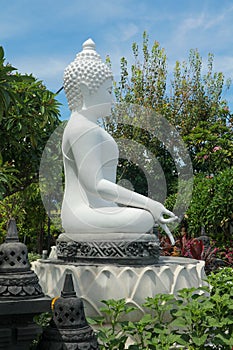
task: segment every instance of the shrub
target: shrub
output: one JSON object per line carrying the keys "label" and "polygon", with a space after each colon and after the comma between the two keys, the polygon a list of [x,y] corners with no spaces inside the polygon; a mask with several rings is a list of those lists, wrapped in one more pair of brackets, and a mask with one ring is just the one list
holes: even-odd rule
{"label": "shrub", "polygon": [[105,307],[101,310],[104,316],[100,318],[89,320],[92,324],[98,324],[99,326],[97,333],[101,350],[121,350],[125,349],[126,338],[130,338],[133,342],[128,347],[129,350],[167,350],[172,349],[176,346],[189,350],[224,349],[232,349],[233,345],[233,276],[231,268],[224,268],[214,274],[213,272],[208,277],[209,287],[183,289],[178,292],[176,296],[164,294],[159,294],[152,298],[147,298],[143,306],[148,310],[142,318],[138,322],[125,321],[121,321],[125,315],[135,311],[135,307],[129,307],[124,299],[104,301]]}

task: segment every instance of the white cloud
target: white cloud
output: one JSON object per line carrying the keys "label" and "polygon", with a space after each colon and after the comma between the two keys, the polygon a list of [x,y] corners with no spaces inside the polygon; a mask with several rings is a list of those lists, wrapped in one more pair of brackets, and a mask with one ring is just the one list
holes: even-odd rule
{"label": "white cloud", "polygon": [[33,74],[38,80],[42,80],[48,88],[53,90],[55,92],[62,86],[63,82],[63,74],[65,67],[71,62],[67,58],[63,57],[55,57],[43,56],[37,57],[39,56],[33,57],[31,56],[30,58],[21,56],[17,58],[17,62],[12,61],[11,63],[16,66],[19,72],[23,74],[25,73],[29,74]]}
{"label": "white cloud", "polygon": [[126,23],[128,24],[121,25],[120,28],[121,36],[123,41],[127,41],[134,37],[134,35],[138,33],[139,30],[137,26],[133,23]]}
{"label": "white cloud", "polygon": [[225,20],[226,16],[226,12],[221,13],[217,15],[215,14],[210,15],[207,11],[204,11],[199,14],[195,15],[190,14],[189,17],[185,18],[181,23],[178,29],[178,32],[180,32],[180,35],[184,35],[190,31],[198,29],[202,29],[204,30],[209,29],[215,27],[220,24]]}
{"label": "white cloud", "polygon": [[225,55],[219,56],[219,55],[214,57],[214,67],[216,71],[218,71],[223,72],[226,78],[230,78],[233,79],[233,56],[229,56]]}
{"label": "white cloud", "polygon": [[205,15],[206,14],[202,13],[201,14],[195,17],[189,17],[187,18],[183,21],[178,29],[179,32],[182,37],[184,35],[191,30],[202,27],[205,22]]}
{"label": "white cloud", "polygon": [[[210,45],[216,46],[216,41],[220,45],[224,44],[225,40],[229,40],[229,33],[231,33],[231,41],[232,39],[232,28],[233,30],[232,16],[233,6],[220,7],[220,11],[213,11],[213,7],[211,10],[206,8],[200,12],[191,13],[183,14],[181,22],[178,24],[174,35],[177,39],[178,43],[185,45],[189,42],[192,48],[192,42],[197,42],[197,38],[198,40],[199,46]],[[225,39],[223,33],[227,34]]]}
{"label": "white cloud", "polygon": [[139,28],[138,27],[135,23],[131,22],[126,22],[128,23],[123,22],[125,23],[120,23],[115,26],[110,32],[105,33],[105,37],[108,42],[113,43],[118,43],[118,47],[122,45],[122,43],[132,40],[133,42],[133,37],[139,32]]}

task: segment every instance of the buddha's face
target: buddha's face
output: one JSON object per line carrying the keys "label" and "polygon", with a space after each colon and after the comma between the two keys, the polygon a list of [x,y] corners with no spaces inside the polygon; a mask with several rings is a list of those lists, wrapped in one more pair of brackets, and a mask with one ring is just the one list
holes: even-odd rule
{"label": "buddha's face", "polygon": [[112,79],[108,78],[110,79],[105,80],[100,86],[97,91],[91,94],[90,92],[87,94],[85,94],[84,101],[85,106],[86,108],[99,105],[106,104],[110,104],[113,102],[112,91]]}

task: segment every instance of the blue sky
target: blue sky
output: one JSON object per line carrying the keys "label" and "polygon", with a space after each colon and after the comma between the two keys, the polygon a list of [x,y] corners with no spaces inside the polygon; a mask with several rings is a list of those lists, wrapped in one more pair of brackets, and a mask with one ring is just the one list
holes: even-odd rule
{"label": "blue sky", "polygon": [[[39,80],[43,80],[47,88],[55,92],[62,86],[63,72],[65,68],[82,48],[82,43],[90,37],[96,42],[97,51],[104,59],[107,54],[111,57],[114,74],[116,81],[120,71],[120,58],[124,55],[130,62],[131,56],[131,47],[133,42],[141,42],[142,34],[144,30],[148,32],[151,44],[155,39],[164,47],[168,58],[168,70],[172,70],[176,60],[186,60],[190,49],[198,48],[205,62],[208,52],[214,53],[214,70],[223,72],[226,78],[233,78],[233,0],[106,0],[30,0],[10,1],[2,0],[0,16],[0,45],[4,46],[6,59],[22,73],[33,73]],[[61,110],[62,118],[69,118],[69,113],[64,93],[60,93],[58,99],[64,104]],[[224,96],[229,102],[232,111],[233,109],[233,88]]]}

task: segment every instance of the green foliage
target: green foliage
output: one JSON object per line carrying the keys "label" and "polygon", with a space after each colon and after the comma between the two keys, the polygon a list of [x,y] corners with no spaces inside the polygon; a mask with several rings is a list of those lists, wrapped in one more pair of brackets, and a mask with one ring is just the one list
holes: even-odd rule
{"label": "green foliage", "polygon": [[218,294],[231,294],[233,287],[233,278],[232,273],[233,271],[231,267],[225,267],[219,271],[215,273],[211,273],[208,277],[208,281],[212,287],[211,292],[213,294],[217,293],[217,289],[218,290]]}
{"label": "green foliage", "polygon": [[[48,326],[49,326],[50,320],[51,322],[52,314],[50,312],[46,312],[46,313],[39,314],[35,316],[34,317],[34,322],[40,326],[40,327],[44,329],[45,328]],[[41,338],[41,334],[39,334],[36,339],[34,339],[32,343],[31,343],[29,348],[30,350],[34,350],[38,349],[38,342],[39,342]]]}
{"label": "green foliage", "polygon": [[3,48],[0,46],[0,195],[0,199],[27,186],[33,182],[37,182],[39,163],[43,149],[52,131],[58,126],[60,122],[58,118],[59,114],[59,104],[55,98],[55,94],[46,89],[42,82],[37,80],[31,75],[22,75],[16,72],[16,69],[9,64],[4,64],[5,61]]}
{"label": "green foliage", "polygon": [[48,326],[51,320],[52,316],[53,315],[49,312],[45,312],[47,313],[43,313],[35,316],[34,318],[34,322],[36,322],[39,326],[43,328]]}
{"label": "green foliage", "polygon": [[[11,106],[13,105],[15,106],[19,98],[18,94],[16,92],[13,87],[13,85],[23,81],[26,77],[22,75],[17,75],[13,73],[17,70],[9,64],[5,64],[4,49],[0,45],[0,125],[2,129],[1,123],[4,118],[8,118],[8,113]],[[12,190],[12,186],[20,184],[18,178],[16,174],[18,171],[13,163],[8,159],[3,156],[1,146],[0,148],[0,200],[2,199],[3,195],[7,190],[10,191]],[[2,142],[4,141],[3,137],[4,129],[2,134],[0,133]]]}
{"label": "green foliage", "polygon": [[[130,321],[126,321],[126,314],[133,315],[135,308],[129,307],[124,299],[116,301],[112,300],[104,301],[106,307],[101,310],[104,316],[97,321],[89,320],[93,324],[99,323],[102,328],[96,328],[101,350],[125,349],[125,345],[126,339],[130,338],[130,344],[127,349],[134,350],[166,350],[173,349],[177,346],[185,349],[194,350],[216,349],[221,350],[231,349],[233,345],[233,306],[232,302],[233,294],[233,277],[231,268],[224,268],[218,272],[209,276],[208,281],[211,285],[210,287],[192,288],[180,290],[175,298],[173,295],[159,294],[152,298],[148,298],[143,306],[147,311],[139,321],[134,322]],[[106,321],[110,326],[105,325]]]}
{"label": "green foliage", "polygon": [[31,75],[22,75],[16,72],[16,69],[9,64],[5,64],[4,51],[0,47],[0,234],[2,240],[6,230],[6,225],[9,218],[13,216],[16,218],[20,236],[25,242],[29,243],[29,249],[35,250],[37,246],[40,252],[44,243],[44,234],[48,220],[41,200],[38,183],[40,162],[43,150],[51,134],[60,123],[59,118],[59,104],[56,100],[55,95],[50,91],[39,81]]}
{"label": "green foliage", "polygon": [[123,57],[121,60],[121,79],[118,85],[115,83],[115,94],[118,102],[123,102],[122,101],[152,108],[157,111],[161,112],[164,107],[164,102],[166,90],[166,80],[167,76],[166,59],[166,55],[164,49],[162,49],[157,41],[155,41],[150,52],[147,32],[143,32],[142,53],[142,62],[140,62],[139,44],[133,43],[132,48],[134,62],[131,68],[131,74],[129,74],[127,60]]}
{"label": "green foliage", "polygon": [[[144,152],[145,148],[152,156],[157,158],[164,171],[168,186],[168,192],[171,192],[171,188],[176,186],[176,174],[174,163],[171,156],[161,141],[155,138],[158,115],[163,115],[163,112],[166,107],[166,86],[167,72],[165,51],[160,47],[159,43],[155,41],[150,51],[149,48],[148,35],[144,31],[141,54],[137,44],[133,42],[132,49],[134,63],[129,70],[127,60],[123,57],[121,60],[121,78],[118,84],[114,82],[116,101],[122,104],[140,106],[151,109],[152,113],[149,128],[151,132],[139,126],[146,123],[140,121],[144,112],[139,109],[142,115],[133,115],[130,117],[137,120],[134,126],[127,124],[127,114],[123,124],[118,122],[117,118],[111,118],[111,122],[107,121],[104,128],[117,139],[124,139],[133,140],[137,143],[143,145],[136,153],[138,157],[132,157],[132,154],[127,154],[126,159],[121,159],[119,164],[118,175],[118,179],[124,177],[132,183],[135,191],[145,194],[148,194],[148,185],[145,176],[138,170],[142,168],[147,172],[151,171],[149,162],[147,162],[148,155]],[[131,146],[125,145],[126,151]],[[143,160],[143,167],[138,160]],[[142,55],[142,62],[139,61]]]}
{"label": "green foliage", "polygon": [[[98,337],[101,344],[101,349],[104,350],[112,349],[113,350],[123,350],[125,347],[125,343],[127,339],[127,334],[122,334],[122,327],[124,327],[124,322],[119,321],[119,317],[123,315],[127,314],[135,310],[137,308],[130,306],[126,305],[125,299],[121,299],[116,301],[112,299],[106,301],[102,301],[106,306],[99,309],[107,317],[98,318],[94,320],[88,318],[89,323],[93,325],[97,324],[99,325],[98,330]],[[106,320],[110,321],[111,327],[107,328],[103,326],[105,321]]]}
{"label": "green foliage", "polygon": [[9,108],[11,103],[15,104],[17,99],[17,95],[12,88],[12,84],[16,81],[20,80],[18,76],[17,78],[13,73],[16,69],[9,64],[3,64],[5,63],[4,50],[2,46],[0,46],[0,122],[2,118],[2,117],[7,114]]}
{"label": "green foliage", "polygon": [[233,126],[232,122],[228,122],[227,117],[221,118],[221,109],[219,112],[219,118],[215,121],[205,121],[199,122],[196,126],[192,128],[188,135],[184,136],[184,140],[188,146],[193,159],[193,165],[197,172],[201,172],[209,176],[218,174],[219,171],[223,171],[230,166],[232,166],[233,150],[232,135],[233,137]]}
{"label": "green foliage", "polygon": [[188,228],[191,235],[200,235],[201,229],[203,226],[206,231],[212,238],[220,240],[229,239],[230,237],[230,223],[232,219],[233,207],[233,166],[220,171],[216,176],[208,176],[200,175],[195,178],[194,189],[190,206],[187,212],[188,222]]}
{"label": "green foliage", "polygon": [[13,166],[18,172],[17,177],[21,184],[15,185],[11,191],[5,191],[1,196],[7,196],[11,193],[19,190],[38,180],[38,176],[39,164],[43,149],[48,139],[55,127],[59,125],[58,114],[59,116],[58,103],[55,99],[55,95],[46,89],[41,82],[29,75],[29,80],[18,81],[11,84],[12,89],[19,98],[16,104],[11,104],[8,110],[8,115],[3,117],[0,123],[0,151],[3,163],[7,162]]}
{"label": "green foliage", "polygon": [[28,254],[28,258],[30,263],[37,260],[41,258],[41,255],[33,252],[29,252]]}
{"label": "green foliage", "polygon": [[33,183],[24,189],[4,198],[0,203],[0,242],[3,243],[6,233],[8,220],[13,216],[16,220],[20,240],[27,244],[28,249],[33,253],[37,252],[41,254],[43,249],[49,250],[51,245],[54,245],[55,239],[60,232],[57,226],[51,225],[48,231],[49,220],[42,202],[38,183]]}
{"label": "green foliage", "polygon": [[[202,74],[203,66],[202,59],[198,51],[199,50],[190,50],[190,53],[187,62],[176,62],[171,84],[172,88],[171,94],[169,98],[168,119],[175,125],[182,136],[187,135],[202,122],[208,122],[209,126],[219,120],[228,119],[230,116],[226,101],[222,99],[223,90],[225,82],[224,76],[221,72],[217,73],[213,71],[213,62],[214,56],[209,53],[207,64],[207,74]],[[226,88],[229,88],[230,84],[230,80],[226,80]]]}
{"label": "green foliage", "polygon": [[3,194],[8,190],[9,191],[11,191],[13,187],[14,186],[19,184],[19,181],[17,177],[18,170],[8,162],[3,163],[3,160],[0,153],[0,200],[4,199],[3,198]]}
{"label": "green foliage", "polygon": [[[149,49],[148,35],[144,31],[141,48],[137,43],[133,43],[132,48],[133,63],[130,68],[125,57],[121,58],[121,70],[120,81],[115,83],[115,94],[117,102],[142,106],[150,109],[152,115],[165,117],[176,129],[183,140],[191,157],[194,173],[197,177],[194,184],[194,197],[188,215],[189,234],[193,235],[200,235],[201,228],[205,227],[207,232],[214,236],[218,233],[223,236],[229,235],[229,223],[232,218],[232,170],[233,146],[233,119],[227,103],[223,98],[224,89],[229,89],[231,82],[225,79],[223,73],[214,71],[214,56],[209,54],[207,60],[207,67],[204,67],[202,58],[197,50],[191,50],[187,60],[183,62],[176,62],[170,82],[168,78],[166,53],[156,40]],[[140,151],[136,152],[137,158],[130,155],[120,161],[118,172],[118,179],[124,178],[130,181],[136,191],[149,196],[147,178],[139,169],[143,168],[139,163],[148,156],[145,149],[150,153],[150,157],[157,159],[165,174],[168,199],[166,203],[172,211],[177,197],[177,171],[174,161],[163,143],[158,138],[156,131],[156,119],[150,118],[150,124],[155,130],[151,127],[149,131],[139,127],[143,124],[138,114],[130,116],[137,119],[136,127],[127,124],[127,113],[125,117],[126,123],[119,123],[117,118],[113,117],[111,121],[107,120],[104,126],[116,139],[129,139],[144,146]],[[206,176],[213,177],[214,191],[212,192],[211,185]],[[156,175],[153,177],[157,189]],[[143,170],[148,171],[148,163]],[[128,144],[125,148],[129,148]]]}

